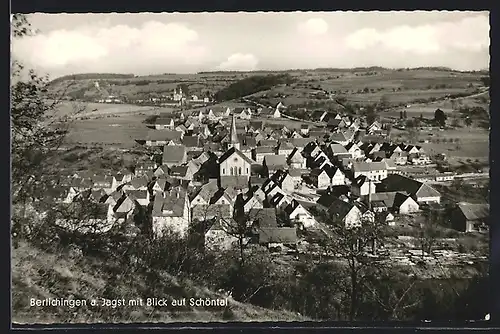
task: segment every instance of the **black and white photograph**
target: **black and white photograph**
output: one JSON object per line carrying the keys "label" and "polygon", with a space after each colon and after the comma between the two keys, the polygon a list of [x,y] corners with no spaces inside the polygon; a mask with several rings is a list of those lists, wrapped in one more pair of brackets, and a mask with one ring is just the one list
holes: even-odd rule
{"label": "black and white photograph", "polygon": [[11,14],[10,75],[11,187],[11,320],[13,325],[94,324],[257,323],[282,322],[479,321],[490,320],[489,256],[490,252],[490,20],[488,11],[360,11],[294,12],[107,13]]}

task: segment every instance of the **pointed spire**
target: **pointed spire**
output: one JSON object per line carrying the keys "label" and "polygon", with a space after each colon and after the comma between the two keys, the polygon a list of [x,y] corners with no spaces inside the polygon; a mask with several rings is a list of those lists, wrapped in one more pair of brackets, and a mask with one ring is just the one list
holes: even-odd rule
{"label": "pointed spire", "polygon": [[232,118],[230,132],[230,147],[235,147],[236,149],[240,149],[240,145],[239,140],[237,134],[235,117],[233,113]]}

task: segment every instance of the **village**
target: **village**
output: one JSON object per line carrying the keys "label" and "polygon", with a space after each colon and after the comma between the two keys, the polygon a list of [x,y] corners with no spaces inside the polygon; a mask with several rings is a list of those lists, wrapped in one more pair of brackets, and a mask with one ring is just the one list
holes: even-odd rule
{"label": "village", "polygon": [[[158,112],[146,125],[149,129],[146,138],[136,138],[136,142],[148,151],[149,159],[137,164],[134,170],[123,170],[113,175],[101,175],[88,172],[77,172],[72,177],[61,179],[48,196],[56,203],[70,208],[87,199],[99,207],[90,224],[71,218],[59,218],[56,223],[63,228],[86,233],[104,233],[119,226],[136,229],[133,218],[139,209],[148,212],[152,236],[161,237],[167,230],[186,237],[196,231],[201,234],[206,249],[228,249],[238,244],[239,234],[243,234],[246,242],[264,246],[277,256],[290,254],[313,253],[321,258],[334,256],[317,247],[317,235],[329,236],[329,224],[339,224],[352,229],[376,218],[395,230],[409,228],[416,230],[413,237],[397,232],[394,244],[382,245],[371,256],[407,265],[414,265],[425,260],[430,263],[460,260],[464,264],[487,260],[484,255],[462,254],[445,245],[451,238],[440,238],[441,247],[428,254],[418,245],[418,235],[430,216],[436,214],[451,229],[459,233],[487,233],[489,205],[463,202],[443,203],[442,196],[434,185],[468,179],[463,175],[451,172],[430,171],[439,157],[433,156],[414,143],[395,143],[388,136],[387,123],[376,120],[367,125],[367,118],[325,111],[314,112],[309,122],[304,121],[298,130],[265,121],[289,117],[283,102],[273,107],[255,106],[232,108],[213,108],[207,106],[190,111]],[[235,232],[233,215],[239,206],[244,209],[246,229]]]}

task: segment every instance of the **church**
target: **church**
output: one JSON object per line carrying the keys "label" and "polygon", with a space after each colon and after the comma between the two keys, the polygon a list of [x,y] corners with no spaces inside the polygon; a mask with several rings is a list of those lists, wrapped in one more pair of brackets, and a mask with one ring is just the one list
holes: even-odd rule
{"label": "church", "polygon": [[229,176],[246,176],[247,180],[251,174],[251,170],[252,160],[245,155],[240,151],[240,143],[237,135],[236,128],[236,124],[234,115],[233,114],[231,123],[230,134],[230,139],[229,148],[219,159],[219,173],[220,177]]}

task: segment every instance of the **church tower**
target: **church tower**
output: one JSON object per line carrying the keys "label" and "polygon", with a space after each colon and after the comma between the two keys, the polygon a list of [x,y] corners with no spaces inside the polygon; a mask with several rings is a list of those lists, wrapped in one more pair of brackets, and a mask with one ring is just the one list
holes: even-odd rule
{"label": "church tower", "polygon": [[237,135],[236,124],[235,118],[233,113],[232,118],[230,132],[230,141],[229,148],[233,147],[239,150],[240,148],[240,143]]}

